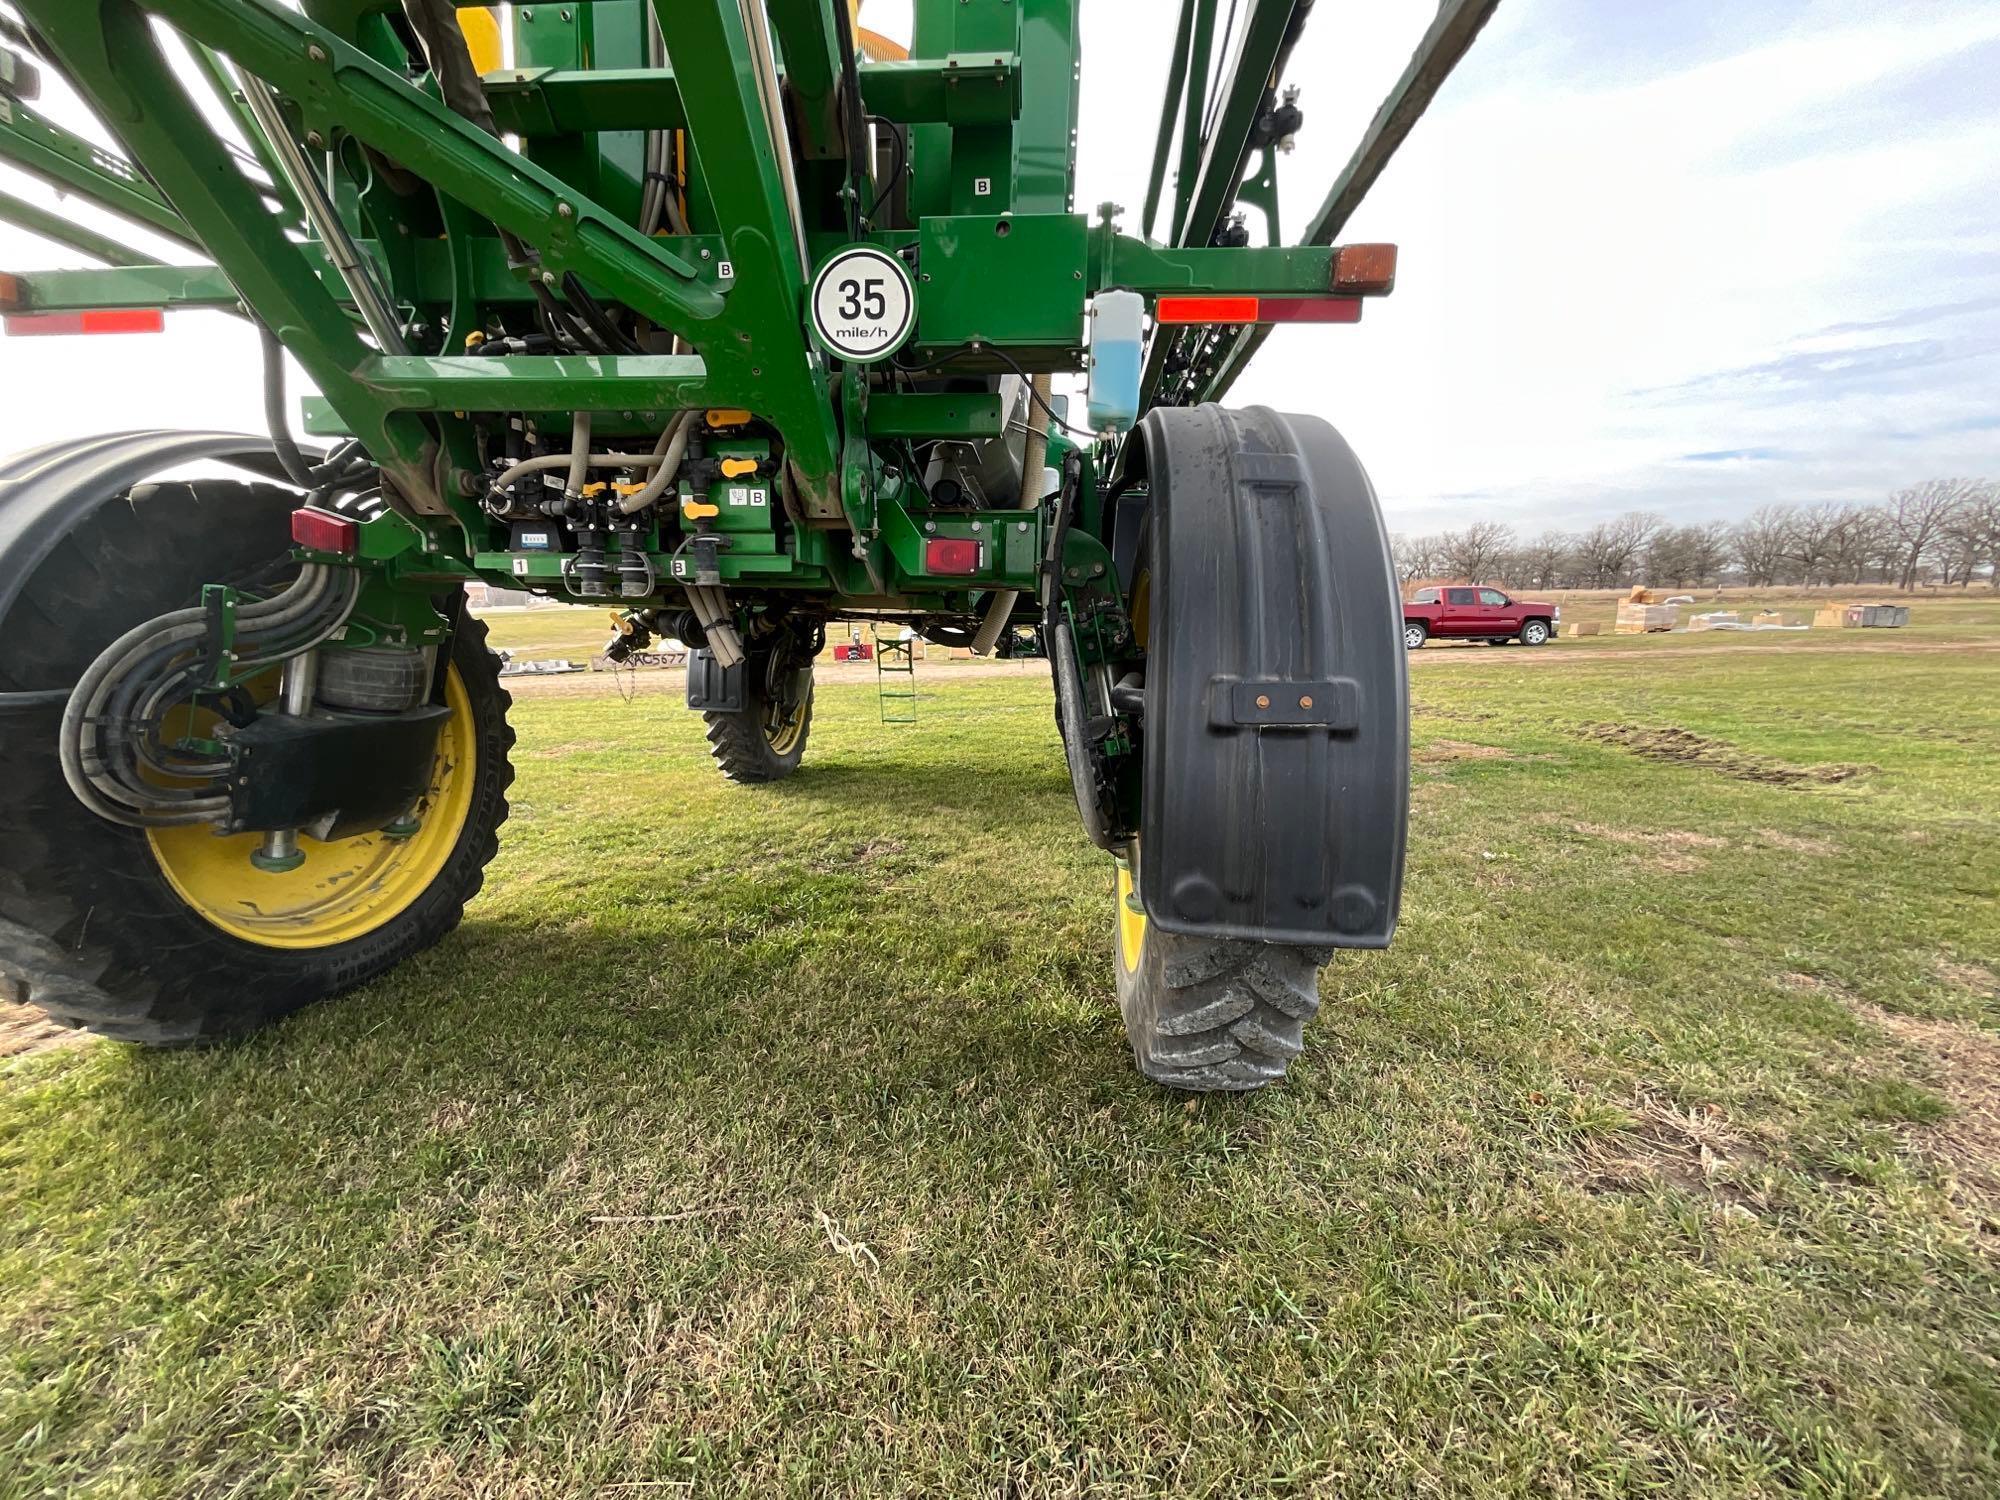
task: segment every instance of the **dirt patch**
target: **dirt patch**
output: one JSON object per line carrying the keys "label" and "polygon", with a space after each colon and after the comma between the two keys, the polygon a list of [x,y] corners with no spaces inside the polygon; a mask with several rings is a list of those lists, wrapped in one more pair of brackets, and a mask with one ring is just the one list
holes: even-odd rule
{"label": "dirt patch", "polygon": [[1826,840],[1786,833],[1782,831],[1765,828],[1756,829],[1756,846],[1818,857],[1831,857],[1839,852],[1838,846]]}
{"label": "dirt patch", "polygon": [[1649,830],[1618,828],[1593,823],[1572,823],[1571,827],[1578,833],[1627,845],[1649,848],[1704,849],[1725,847],[1729,841],[1720,837],[1682,830]]}
{"label": "dirt patch", "polygon": [[1935,973],[1945,982],[1982,998],[2000,998],[2000,976],[1991,969],[1979,964],[1940,959],[1933,966]]}
{"label": "dirt patch", "polygon": [[1890,1011],[1867,1002],[1849,999],[1854,1013],[1926,1056],[1934,1084],[1953,1108],[1952,1116],[1938,1124],[1909,1127],[1906,1135],[1916,1149],[1941,1161],[1976,1198],[1989,1217],[2000,1208],[2000,1036],[1961,1022],[1922,1018]]}
{"label": "dirt patch", "polygon": [[0,1058],[18,1057],[81,1043],[88,1039],[85,1033],[52,1023],[35,1007],[0,1001]]}
{"label": "dirt patch", "polygon": [[903,840],[887,837],[876,837],[849,846],[842,850],[825,852],[804,861],[809,868],[820,873],[867,866],[892,859],[904,853],[907,847]]}
{"label": "dirt patch", "polygon": [[1447,739],[1438,739],[1416,748],[1413,753],[1415,759],[1420,762],[1435,763],[1474,760],[1511,760],[1519,758],[1511,752],[1501,747]]}
{"label": "dirt patch", "polygon": [[1587,739],[1625,749],[1647,759],[1713,770],[1736,779],[1783,787],[1799,787],[1840,784],[1870,772],[1874,767],[1855,764],[1834,764],[1802,767],[1747,752],[1725,742],[1676,727],[1652,727],[1615,723],[1585,725],[1580,732]]}
{"label": "dirt patch", "polygon": [[1412,703],[1413,716],[1456,722],[1487,722],[1498,718],[1497,713],[1490,711],[1436,707]]}
{"label": "dirt patch", "polygon": [[1588,1138],[1578,1156],[1574,1175],[1579,1184],[1591,1192],[1630,1192],[1660,1185],[1741,1202],[1747,1195],[1722,1178],[1733,1169],[1761,1162],[1764,1154],[1731,1125],[1718,1105],[1683,1107],[1661,1095],[1642,1089],[1627,1106],[1633,1120],[1613,1134]]}

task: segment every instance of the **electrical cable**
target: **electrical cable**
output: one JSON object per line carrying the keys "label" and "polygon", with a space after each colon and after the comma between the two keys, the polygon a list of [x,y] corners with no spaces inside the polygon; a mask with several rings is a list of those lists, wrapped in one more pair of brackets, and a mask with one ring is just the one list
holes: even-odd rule
{"label": "electrical cable", "polygon": [[888,131],[895,149],[895,161],[887,181],[878,193],[865,216],[872,223],[883,204],[893,193],[907,171],[908,163],[908,150],[903,136],[894,123],[881,116],[871,114],[866,117],[867,121],[883,125]]}

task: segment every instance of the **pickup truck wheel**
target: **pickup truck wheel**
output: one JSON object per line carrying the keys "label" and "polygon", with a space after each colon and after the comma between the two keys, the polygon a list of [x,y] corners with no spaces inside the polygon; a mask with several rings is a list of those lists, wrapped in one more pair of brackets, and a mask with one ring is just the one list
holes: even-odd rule
{"label": "pickup truck wheel", "polygon": [[1550,637],[1550,627],[1548,622],[1538,619],[1530,619],[1523,624],[1519,638],[1522,644],[1529,646],[1539,646],[1547,642]]}
{"label": "pickup truck wheel", "polygon": [[1403,632],[1403,641],[1407,650],[1418,650],[1426,643],[1429,634],[1428,627],[1420,621],[1405,621]]}

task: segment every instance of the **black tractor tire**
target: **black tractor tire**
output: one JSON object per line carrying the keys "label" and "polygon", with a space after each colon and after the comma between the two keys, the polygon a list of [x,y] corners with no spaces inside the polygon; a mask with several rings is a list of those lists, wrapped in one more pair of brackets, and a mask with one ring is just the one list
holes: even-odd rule
{"label": "black tractor tire", "polygon": [[811,726],[814,686],[810,662],[800,668],[779,650],[752,650],[748,658],[746,708],[731,712],[704,711],[710,755],[727,780],[740,784],[768,784],[796,773],[805,754]]}
{"label": "black tractor tire", "polygon": [[1129,962],[1124,934],[1113,936],[1119,1005],[1138,1071],[1156,1084],[1193,1092],[1250,1091],[1279,1080],[1303,1046],[1302,1030],[1319,1008],[1318,970],[1332,954],[1326,949],[1204,939],[1168,934],[1147,922],[1134,963]]}
{"label": "black tractor tire", "polygon": [[1424,646],[1429,638],[1429,628],[1424,622],[1405,620],[1403,628],[1403,639],[1406,650],[1417,650]]}
{"label": "black tractor tire", "polygon": [[1519,635],[1520,644],[1531,647],[1537,647],[1547,643],[1552,635],[1552,629],[1549,622],[1538,618],[1525,620]]}
{"label": "black tractor tire", "polygon": [[316,1001],[350,990],[440,940],[457,925],[494,852],[510,780],[508,702],[480,622],[464,618],[451,644],[451,661],[469,711],[474,760],[465,817],[437,872],[406,906],[350,939],[313,947],[268,945],[238,937],[205,917],[170,884],[146,832],[103,821],[80,804],[63,778],[56,747],[62,697],[107,643],[138,623],[194,601],[202,583],[282,580],[292,572],[288,516],[298,496],[271,486],[203,481],[141,486],[85,517],[38,565],[0,625],[0,912],[0,995],[36,1005],[58,1022],[127,1041],[158,1045],[199,1042],[247,1032]]}

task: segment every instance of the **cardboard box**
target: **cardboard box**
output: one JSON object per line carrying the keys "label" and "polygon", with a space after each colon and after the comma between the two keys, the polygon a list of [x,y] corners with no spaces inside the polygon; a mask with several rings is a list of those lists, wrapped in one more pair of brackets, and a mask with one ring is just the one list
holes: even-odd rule
{"label": "cardboard box", "polygon": [[1678,622],[1678,606],[1647,604],[1628,600],[1618,603],[1614,628],[1616,633],[1625,634],[1665,632],[1672,630]]}

